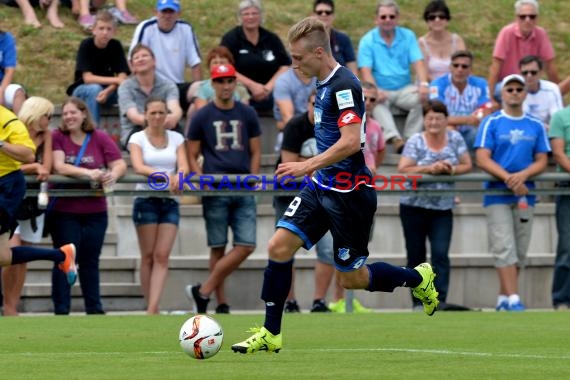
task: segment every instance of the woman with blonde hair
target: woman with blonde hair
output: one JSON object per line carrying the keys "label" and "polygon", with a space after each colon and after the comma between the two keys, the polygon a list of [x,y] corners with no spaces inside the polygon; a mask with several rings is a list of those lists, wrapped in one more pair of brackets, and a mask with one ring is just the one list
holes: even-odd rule
{"label": "woman with blonde hair", "polygon": [[[18,115],[19,119],[24,123],[33,142],[36,147],[36,162],[21,165],[21,170],[27,175],[36,175],[37,181],[46,181],[51,171],[52,165],[52,143],[49,125],[54,106],[50,101],[42,97],[33,96],[24,101]],[[23,263],[2,268],[3,315],[14,316],[18,315],[17,308],[25,280],[27,265]],[[42,214],[25,220],[18,220],[18,225],[10,242],[11,247],[36,244],[41,241],[44,224],[44,215]],[[30,201],[34,202],[36,198],[31,196]]]}

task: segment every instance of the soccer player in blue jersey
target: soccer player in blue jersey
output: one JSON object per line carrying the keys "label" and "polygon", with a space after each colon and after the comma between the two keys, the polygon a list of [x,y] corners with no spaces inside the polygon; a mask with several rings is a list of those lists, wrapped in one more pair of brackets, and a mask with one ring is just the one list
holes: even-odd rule
{"label": "soccer player in blue jersey", "polygon": [[430,265],[425,262],[414,269],[398,267],[382,262],[365,265],[370,229],[377,205],[376,192],[372,187],[364,185],[370,182],[372,176],[365,163],[362,151],[364,144],[365,107],[360,82],[349,70],[339,64],[332,56],[328,34],[323,23],[315,18],[307,18],[294,25],[289,31],[288,37],[294,69],[309,77],[317,76],[317,94],[314,108],[315,134],[319,154],[303,162],[287,162],[279,165],[275,173],[279,178],[311,175],[315,186],[306,186],[293,200],[277,225],[277,229],[269,242],[269,260],[265,271],[261,298],[265,301],[266,309],[264,326],[250,330],[255,333],[245,341],[232,345],[233,352],[252,353],[259,351],[279,352],[282,347],[281,324],[284,304],[290,287],[294,254],[301,247],[309,249],[330,229],[334,242],[334,260],[340,283],[344,288],[392,292],[396,287],[404,286],[413,288],[415,296],[422,300],[425,312],[432,316],[438,305],[437,292],[433,284],[434,274]]}

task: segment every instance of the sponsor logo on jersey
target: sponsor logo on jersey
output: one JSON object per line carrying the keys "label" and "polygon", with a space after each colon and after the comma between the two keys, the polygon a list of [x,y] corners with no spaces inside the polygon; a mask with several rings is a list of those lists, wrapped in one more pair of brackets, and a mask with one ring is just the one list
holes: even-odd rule
{"label": "sponsor logo on jersey", "polygon": [[315,108],[314,111],[314,121],[315,125],[320,125],[321,121],[322,111],[318,109]]}
{"label": "sponsor logo on jersey", "polygon": [[341,110],[347,108],[354,107],[354,100],[352,95],[352,91],[349,89],[345,90],[342,90],[335,93],[337,102],[340,111]]}

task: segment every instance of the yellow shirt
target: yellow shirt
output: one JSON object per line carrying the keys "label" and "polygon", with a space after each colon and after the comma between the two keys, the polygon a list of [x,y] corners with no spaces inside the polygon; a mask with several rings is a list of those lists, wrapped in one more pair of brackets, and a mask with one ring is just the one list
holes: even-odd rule
{"label": "yellow shirt", "polygon": [[[36,148],[35,145],[30,137],[26,127],[17,117],[12,111],[0,105],[0,140],[5,141],[11,144],[21,145],[30,148],[35,152]],[[20,169],[21,163],[5,154],[0,147],[0,177]]]}

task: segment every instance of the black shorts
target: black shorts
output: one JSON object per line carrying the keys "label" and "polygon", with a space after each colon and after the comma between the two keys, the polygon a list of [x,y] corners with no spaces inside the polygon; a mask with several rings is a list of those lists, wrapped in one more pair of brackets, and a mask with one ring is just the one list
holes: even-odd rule
{"label": "black shorts", "polygon": [[334,259],[337,270],[344,272],[356,270],[363,266],[368,256],[368,244],[371,227],[377,206],[376,190],[367,186],[362,186],[350,192],[340,192],[323,189],[317,186],[307,186],[293,200],[277,224],[277,227],[286,228],[300,237],[304,243],[304,248],[309,249],[330,229],[334,243]]}
{"label": "black shorts", "polygon": [[26,189],[26,183],[22,171],[18,170],[0,177],[0,235],[9,232],[12,234],[16,227],[17,223],[15,215],[25,195]]}

